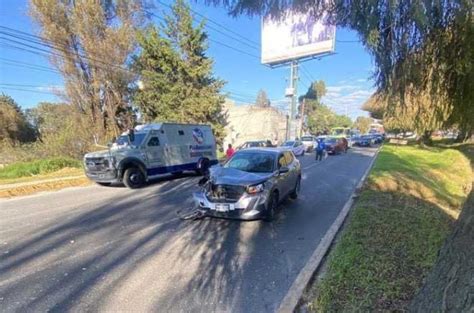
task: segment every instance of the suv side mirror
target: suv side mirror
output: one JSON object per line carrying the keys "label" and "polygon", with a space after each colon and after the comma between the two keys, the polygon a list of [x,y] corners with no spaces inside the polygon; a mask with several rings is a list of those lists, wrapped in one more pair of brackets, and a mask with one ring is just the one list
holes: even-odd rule
{"label": "suv side mirror", "polygon": [[289,172],[289,168],[284,166],[279,169],[279,174],[289,173],[287,172]]}

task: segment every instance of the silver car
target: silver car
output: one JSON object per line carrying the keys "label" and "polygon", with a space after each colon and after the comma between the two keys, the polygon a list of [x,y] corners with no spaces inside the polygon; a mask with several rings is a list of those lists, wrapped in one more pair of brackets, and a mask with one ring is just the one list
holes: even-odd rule
{"label": "silver car", "polygon": [[263,219],[271,221],[274,217],[279,203],[288,196],[293,199],[297,198],[300,190],[301,178],[301,166],[291,150],[283,148],[251,148],[236,152],[233,157],[224,164],[211,167],[208,179],[201,182],[201,191],[194,193],[194,199],[198,209],[206,215],[217,217],[247,220]]}

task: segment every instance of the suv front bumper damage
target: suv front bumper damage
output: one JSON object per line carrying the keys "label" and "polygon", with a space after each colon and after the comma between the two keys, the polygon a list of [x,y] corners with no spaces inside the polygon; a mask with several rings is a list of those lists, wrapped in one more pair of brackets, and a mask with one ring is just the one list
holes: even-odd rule
{"label": "suv front bumper damage", "polygon": [[89,179],[99,183],[116,183],[121,181],[118,178],[118,174],[116,169],[109,169],[105,170],[96,172],[90,172],[86,170],[85,173],[86,175]]}
{"label": "suv front bumper damage", "polygon": [[246,193],[236,202],[214,202],[207,198],[206,193],[202,191],[193,193],[193,197],[196,205],[199,210],[204,211],[208,217],[209,216],[223,218],[246,220],[254,220],[263,218],[267,213],[267,192],[262,192],[254,195],[250,195]]}

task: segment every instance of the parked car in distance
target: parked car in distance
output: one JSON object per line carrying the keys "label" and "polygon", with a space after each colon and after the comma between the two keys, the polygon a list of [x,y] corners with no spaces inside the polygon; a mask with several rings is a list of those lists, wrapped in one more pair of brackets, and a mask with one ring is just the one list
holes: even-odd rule
{"label": "parked car in distance", "polygon": [[360,137],[358,141],[358,146],[363,147],[369,147],[373,144],[372,139],[373,138],[369,135],[364,135]]}
{"label": "parked car in distance", "polygon": [[324,141],[327,153],[330,154],[339,154],[342,152],[346,152],[348,148],[347,144],[347,140],[345,143],[341,138],[327,137]]}
{"label": "parked car in distance", "polygon": [[270,140],[257,140],[255,141],[247,141],[238,147],[237,146],[237,150],[245,149],[247,148],[266,147],[271,147],[273,146]]}
{"label": "parked car in distance", "polygon": [[317,144],[316,139],[316,137],[310,135],[306,135],[301,137],[301,142],[303,143],[306,152],[310,152],[314,150]]}
{"label": "parked car in distance", "polygon": [[301,168],[300,163],[291,151],[284,148],[250,148],[236,152],[224,165],[218,165],[211,168],[208,180],[202,184],[202,190],[193,194],[194,200],[198,209],[203,211],[208,215],[217,217],[241,219],[246,220],[262,219],[270,220],[274,218],[279,203],[288,196],[291,198],[296,199],[300,190],[301,178]]}
{"label": "parked car in distance", "polygon": [[302,143],[301,141],[295,140],[290,140],[285,142],[280,146],[292,150],[295,156],[301,156],[305,154],[305,147]]}

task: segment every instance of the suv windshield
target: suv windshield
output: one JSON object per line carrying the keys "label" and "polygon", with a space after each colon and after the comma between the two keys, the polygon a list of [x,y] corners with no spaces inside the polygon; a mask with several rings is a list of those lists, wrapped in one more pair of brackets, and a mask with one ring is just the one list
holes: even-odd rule
{"label": "suv windshield", "polygon": [[275,155],[271,153],[260,152],[256,153],[243,152],[239,152],[234,155],[224,166],[224,168],[230,168],[237,169],[243,171],[257,173],[274,172]]}
{"label": "suv windshield", "polygon": [[291,147],[293,146],[295,142],[293,141],[288,141],[282,144],[284,145],[281,145],[287,147]]}
{"label": "suv windshield", "polygon": [[325,141],[325,143],[327,143],[331,144],[336,143],[336,139],[334,138],[327,138]]}
{"label": "suv windshield", "polygon": [[[134,146],[138,146],[141,145],[142,142],[146,135],[145,133],[135,133],[134,137],[134,141],[130,142],[130,144]],[[118,146],[124,146],[129,144],[129,139],[127,135],[123,135],[119,137],[118,137],[115,143]]]}

